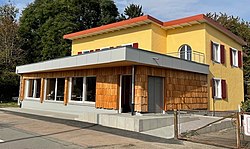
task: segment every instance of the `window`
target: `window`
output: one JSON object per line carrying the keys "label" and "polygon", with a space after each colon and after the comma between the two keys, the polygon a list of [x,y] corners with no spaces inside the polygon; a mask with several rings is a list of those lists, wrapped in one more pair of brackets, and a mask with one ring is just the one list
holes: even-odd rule
{"label": "window", "polygon": [[235,67],[238,67],[238,50],[231,48],[230,49],[231,52],[230,55],[231,53],[230,57],[231,61],[231,65]]}
{"label": "window", "polygon": [[220,44],[213,42],[212,43],[212,52],[211,50],[212,55],[212,59],[214,62],[221,63],[221,55]]}
{"label": "window", "polygon": [[50,78],[46,79],[46,100],[48,100],[63,101],[64,99],[64,92],[65,78]]}
{"label": "window", "polygon": [[72,77],[74,78],[70,78],[69,91],[69,100],[72,102],[82,102],[82,103],[86,101],[89,102],[95,102],[96,88],[96,77]]}
{"label": "window", "polygon": [[83,78],[81,77],[73,77],[75,78],[71,78],[70,83],[71,81],[71,101],[81,101],[85,100],[83,98]]}
{"label": "window", "polygon": [[137,43],[129,43],[127,44],[122,44],[121,46],[131,47],[134,48],[138,49],[139,48],[139,44]]}
{"label": "window", "polygon": [[47,82],[46,85],[47,83],[46,90],[46,99],[49,100],[55,100],[55,92],[56,78],[49,78],[48,80],[47,78]]}
{"label": "window", "polygon": [[225,99],[226,97],[226,80],[221,79],[217,78],[213,78],[212,81],[212,85],[211,83],[212,89],[212,97],[215,99]]}
{"label": "window", "polygon": [[86,101],[96,102],[95,101],[96,87],[96,77],[87,77],[86,80],[86,90],[87,96]]}
{"label": "window", "polygon": [[222,94],[221,87],[221,79],[214,79],[214,97],[217,98],[221,98]]}
{"label": "window", "polygon": [[64,92],[65,78],[57,78],[57,84],[56,88],[57,86],[56,95],[56,101],[63,101],[64,99]]}
{"label": "window", "polygon": [[40,98],[41,81],[41,80],[42,79],[28,79],[30,80],[26,80],[26,85],[27,83],[26,88],[26,97],[33,98]]}
{"label": "window", "polygon": [[192,57],[192,50],[190,46],[186,44],[182,45],[179,49],[179,55],[181,59],[183,59],[191,61]]}

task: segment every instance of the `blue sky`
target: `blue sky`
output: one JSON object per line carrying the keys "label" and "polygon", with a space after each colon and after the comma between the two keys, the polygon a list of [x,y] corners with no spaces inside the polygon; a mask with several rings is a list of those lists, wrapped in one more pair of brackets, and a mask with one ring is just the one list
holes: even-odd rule
{"label": "blue sky", "polygon": [[[180,18],[208,12],[221,12],[226,13],[230,15],[238,16],[243,19],[247,21],[250,21],[250,10],[249,8],[250,4],[250,0],[114,0],[120,12],[123,12],[124,8],[128,5],[132,3],[137,4],[139,4],[143,6],[143,11],[147,14],[151,15],[161,20],[162,21],[166,21]],[[32,2],[34,0],[10,0],[21,10],[26,7],[28,3]],[[5,3],[9,1],[7,0],[0,0],[0,4],[4,4]]]}

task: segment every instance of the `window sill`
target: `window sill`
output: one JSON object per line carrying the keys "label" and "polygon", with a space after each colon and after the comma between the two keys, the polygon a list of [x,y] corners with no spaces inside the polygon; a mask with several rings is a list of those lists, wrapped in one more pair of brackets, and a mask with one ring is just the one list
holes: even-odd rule
{"label": "window sill", "polygon": [[68,105],[73,105],[84,106],[88,106],[95,107],[95,104],[86,102],[74,102],[70,101],[69,100]]}
{"label": "window sill", "polygon": [[27,97],[24,99],[33,100],[40,100],[40,98],[37,98]]}
{"label": "window sill", "polygon": [[222,100],[222,97],[214,97],[215,100]]}
{"label": "window sill", "polygon": [[63,103],[65,101],[61,101],[51,100],[44,100],[44,102],[59,103]]}
{"label": "window sill", "polygon": [[213,60],[213,63],[217,64],[221,64],[221,62]]}
{"label": "window sill", "polygon": [[238,66],[234,65],[232,65],[232,68],[240,68]]}

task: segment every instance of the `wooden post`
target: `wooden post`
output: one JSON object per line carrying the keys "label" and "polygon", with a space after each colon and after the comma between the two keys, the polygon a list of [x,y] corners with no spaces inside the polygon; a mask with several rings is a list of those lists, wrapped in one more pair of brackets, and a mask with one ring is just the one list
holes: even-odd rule
{"label": "wooden post", "polygon": [[65,78],[64,92],[64,105],[66,106],[68,103],[68,90],[69,78]]}
{"label": "wooden post", "polygon": [[237,112],[236,117],[236,135],[237,139],[236,137],[237,141],[236,144],[237,142],[237,148],[240,149],[241,148],[240,135],[240,127],[241,129],[240,122],[240,114],[241,113]]}
{"label": "wooden post", "polygon": [[177,111],[178,110],[174,109],[174,139],[178,139],[178,116]]}
{"label": "wooden post", "polygon": [[41,78],[41,82],[40,95],[40,102],[43,103],[44,97],[44,81],[45,83],[44,78]]}

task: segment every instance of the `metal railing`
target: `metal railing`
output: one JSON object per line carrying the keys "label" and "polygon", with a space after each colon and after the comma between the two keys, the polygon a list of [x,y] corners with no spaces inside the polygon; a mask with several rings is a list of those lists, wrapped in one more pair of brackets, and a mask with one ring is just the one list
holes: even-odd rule
{"label": "metal railing", "polygon": [[187,60],[192,61],[199,63],[203,63],[204,65],[205,61],[205,54],[197,51],[185,52],[187,51],[183,51],[179,52],[165,53],[169,56],[171,56]]}

